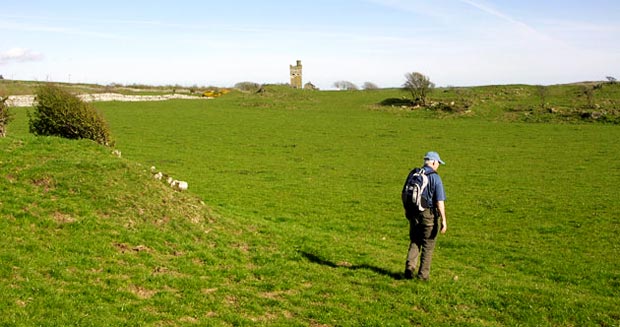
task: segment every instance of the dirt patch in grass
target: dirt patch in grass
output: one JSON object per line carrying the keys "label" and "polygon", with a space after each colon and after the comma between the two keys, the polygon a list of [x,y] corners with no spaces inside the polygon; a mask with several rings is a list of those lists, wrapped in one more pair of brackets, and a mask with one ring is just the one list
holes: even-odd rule
{"label": "dirt patch in grass", "polygon": [[138,297],[138,298],[143,299],[148,299],[158,293],[158,291],[154,290],[150,290],[140,286],[135,285],[131,285],[130,287],[129,285],[129,292],[130,292]]}
{"label": "dirt patch in grass", "polygon": [[72,223],[76,221],[76,219],[71,216],[70,215],[59,212],[54,212],[53,217],[54,220],[59,224],[65,224]]}
{"label": "dirt patch in grass", "polygon": [[131,246],[124,243],[116,243],[112,245],[116,248],[116,249],[122,253],[130,252],[152,252],[152,249],[149,248],[143,245]]}
{"label": "dirt patch in grass", "polygon": [[49,176],[45,176],[40,178],[36,178],[32,180],[32,184],[38,187],[43,189],[46,193],[55,188],[55,184],[54,180],[50,177]]}

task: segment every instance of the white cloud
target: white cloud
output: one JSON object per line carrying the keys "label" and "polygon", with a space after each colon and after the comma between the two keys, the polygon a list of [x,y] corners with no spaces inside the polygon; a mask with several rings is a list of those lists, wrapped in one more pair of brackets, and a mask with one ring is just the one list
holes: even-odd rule
{"label": "white cloud", "polygon": [[20,62],[39,61],[44,58],[43,54],[29,49],[21,48],[13,48],[1,53],[0,54],[0,64],[5,64],[11,62]]}

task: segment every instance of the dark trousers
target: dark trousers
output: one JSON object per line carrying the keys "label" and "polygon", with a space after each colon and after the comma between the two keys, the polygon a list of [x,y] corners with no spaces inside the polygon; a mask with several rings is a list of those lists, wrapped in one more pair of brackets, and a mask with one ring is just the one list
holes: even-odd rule
{"label": "dark trousers", "polygon": [[406,211],[406,216],[409,221],[410,227],[409,235],[410,241],[406,264],[406,269],[412,272],[416,270],[417,261],[419,256],[419,266],[417,275],[419,279],[428,280],[430,275],[430,270],[433,252],[438,231],[438,225],[436,217],[432,210],[428,209],[422,212],[418,212],[414,210],[410,210]]}

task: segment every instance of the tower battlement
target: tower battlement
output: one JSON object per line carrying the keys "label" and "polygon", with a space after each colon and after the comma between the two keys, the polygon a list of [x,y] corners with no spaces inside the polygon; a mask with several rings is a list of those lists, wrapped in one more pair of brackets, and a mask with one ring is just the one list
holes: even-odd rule
{"label": "tower battlement", "polygon": [[295,66],[291,65],[290,66],[290,83],[291,87],[299,89],[303,88],[302,87],[302,67],[301,60],[297,60]]}

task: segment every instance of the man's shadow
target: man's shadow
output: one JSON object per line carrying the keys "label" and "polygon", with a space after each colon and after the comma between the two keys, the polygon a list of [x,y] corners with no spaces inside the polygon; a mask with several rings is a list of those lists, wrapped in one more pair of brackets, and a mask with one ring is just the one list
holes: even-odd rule
{"label": "man's shadow", "polygon": [[390,277],[396,280],[400,280],[404,279],[404,275],[401,273],[397,273],[381,268],[373,266],[367,264],[357,265],[352,265],[344,263],[340,264],[335,263],[321,258],[314,254],[303,251],[300,253],[309,261],[314,263],[319,264],[333,268],[343,268],[353,270],[357,270],[364,269],[369,270],[382,275]]}

